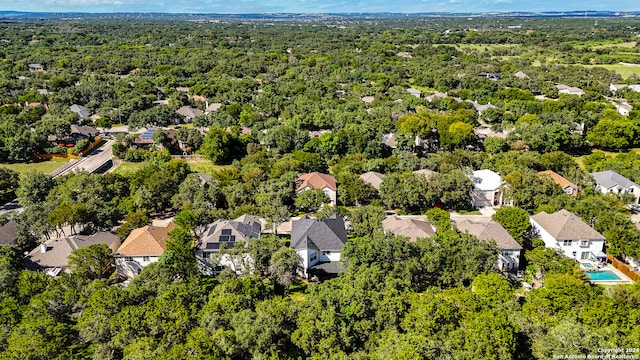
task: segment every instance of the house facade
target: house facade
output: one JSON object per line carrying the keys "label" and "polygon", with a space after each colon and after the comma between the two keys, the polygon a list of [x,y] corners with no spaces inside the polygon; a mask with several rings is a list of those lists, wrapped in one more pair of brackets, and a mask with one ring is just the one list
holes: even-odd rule
{"label": "house facade", "polygon": [[300,175],[296,180],[296,193],[299,194],[304,191],[321,189],[327,196],[330,200],[330,206],[335,206],[337,202],[337,185],[334,177],[330,175],[316,172]]}
{"label": "house facade", "polygon": [[335,274],[341,271],[340,261],[342,248],[347,241],[347,237],[344,222],[342,218],[336,215],[325,219],[318,219],[306,217],[301,218],[292,222],[292,230],[290,246],[294,249],[300,258],[302,271],[301,275],[308,278],[315,274],[322,275]]}
{"label": "house facade", "polygon": [[477,208],[488,207],[500,207],[503,203],[503,196],[501,187],[503,183],[501,176],[497,173],[488,169],[475,170],[471,175],[470,178],[474,185],[474,189],[472,191],[472,198],[473,206]]}
{"label": "house facade", "polygon": [[495,241],[496,245],[500,251],[496,265],[496,268],[501,271],[516,272],[520,267],[523,248],[500,224],[494,221],[484,222],[476,222],[469,220],[455,221],[456,227],[461,231],[477,237],[480,241]]}
{"label": "house facade", "polygon": [[114,256],[117,271],[120,276],[125,277],[132,278],[140,274],[143,268],[149,264],[157,262],[164,253],[169,232],[178,226],[171,221],[160,225],[149,225],[133,230],[120,246],[117,250]]}
{"label": "house facade", "polygon": [[632,195],[634,199],[634,203],[638,204],[640,197],[640,185],[639,185],[614,171],[607,170],[605,171],[591,173],[595,181],[597,190],[604,194],[611,193],[622,195]]}
{"label": "house facade", "polygon": [[591,227],[574,214],[563,209],[549,215],[544,211],[530,217],[530,222],[534,230],[538,233],[538,237],[544,241],[546,247],[555,249],[561,251],[566,257],[580,261],[594,261],[600,259],[606,259],[606,254],[603,252],[605,240],[604,236]]}

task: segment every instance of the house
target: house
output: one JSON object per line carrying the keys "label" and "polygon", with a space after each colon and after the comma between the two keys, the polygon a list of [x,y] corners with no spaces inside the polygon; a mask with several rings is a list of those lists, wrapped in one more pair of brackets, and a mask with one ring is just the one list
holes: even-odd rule
{"label": "house", "polygon": [[420,98],[421,96],[421,91],[417,89],[411,88],[410,88],[406,90],[409,94],[417,98]]}
{"label": "house", "polygon": [[480,115],[485,111],[489,109],[495,108],[499,108],[489,102],[486,104],[480,104],[476,101],[475,101],[471,103],[473,104],[473,105],[478,114]]}
{"label": "house", "polygon": [[522,80],[527,80],[531,78],[527,75],[527,74],[522,71],[517,71],[519,72],[514,73],[513,76]]}
{"label": "house", "polygon": [[30,270],[35,271],[44,271],[47,275],[56,276],[61,273],[68,272],[68,257],[73,250],[87,247],[93,245],[103,244],[108,246],[114,252],[121,245],[118,236],[110,232],[99,232],[92,235],[76,235],[69,237],[49,239],[30,252],[25,259],[25,267]]}
{"label": "house", "polygon": [[413,174],[419,175],[423,175],[428,181],[429,179],[429,178],[435,174],[437,174],[438,173],[434,171],[429,169],[419,169],[421,170],[417,170],[413,171]]}
{"label": "house", "polygon": [[347,241],[347,237],[344,222],[342,218],[335,215],[325,219],[317,219],[306,217],[301,218],[292,222],[292,229],[290,246],[295,250],[301,260],[302,275],[308,278],[313,275],[320,276],[334,275],[343,270],[340,264],[342,248]]}
{"label": "house", "polygon": [[143,267],[155,262],[157,262],[166,249],[166,244],[168,237],[168,233],[178,225],[171,221],[160,225],[148,225],[141,228],[134,229],[117,250],[114,256],[117,271],[120,276],[125,277],[132,278],[140,274]]}
{"label": "house", "polygon": [[392,149],[396,149],[397,147],[397,142],[393,133],[389,133],[387,134],[383,134],[382,140],[382,144]]}
{"label": "house", "polygon": [[542,171],[538,172],[539,175],[548,177],[552,180],[562,188],[564,192],[570,195],[576,196],[580,193],[579,187],[570,181],[555,172],[551,170]]}
{"label": "house", "polygon": [[205,109],[204,113],[207,114],[214,112],[218,110],[222,107],[222,103],[210,103],[212,104],[207,104]]}
{"label": "house", "polygon": [[176,113],[185,119],[183,120],[187,123],[191,122],[192,120],[198,116],[202,115],[204,113],[202,110],[188,106],[182,106],[182,107],[177,110],[176,109]]}
{"label": "house", "polygon": [[330,206],[336,206],[337,185],[334,177],[330,175],[316,172],[300,175],[296,180],[296,193],[299,194],[303,191],[321,189],[327,196],[330,200]]}
{"label": "house", "polygon": [[443,99],[448,97],[447,93],[439,92],[437,92],[430,95],[425,98],[428,102],[432,102],[437,99]]}
{"label": "house", "polygon": [[640,84],[626,85],[628,84],[610,84],[610,88],[609,86],[610,91],[615,92],[619,90],[627,88],[635,92],[640,92]]}
{"label": "house", "polygon": [[369,184],[377,190],[380,191],[380,186],[385,175],[377,172],[372,171],[370,172],[364,173],[360,175],[360,177],[365,183]]}
{"label": "house", "polygon": [[474,189],[472,191],[472,199],[474,207],[478,208],[490,206],[491,207],[503,205],[503,200],[501,187],[504,182],[499,174],[488,169],[475,170],[470,177],[470,178],[474,185]]}
{"label": "house", "polygon": [[616,108],[617,112],[621,115],[626,116],[633,110],[633,106],[632,106],[625,101],[612,101],[613,104]]}
{"label": "house", "polygon": [[[147,130],[134,139],[133,143],[139,148],[148,148],[155,144],[161,147],[161,144],[156,144],[153,139],[153,135],[161,129],[156,128],[152,128]],[[176,129],[169,129],[165,130],[170,141],[172,145],[176,143],[175,135]]]}
{"label": "house", "polygon": [[495,81],[499,80],[500,78],[499,74],[495,73],[493,73],[481,72],[477,74],[477,76],[484,77],[490,80]]}
{"label": "house", "polygon": [[591,173],[595,181],[597,190],[604,194],[611,193],[622,195],[632,195],[634,199],[634,203],[638,203],[640,196],[640,185],[639,185],[614,171],[607,170],[605,171]]}
{"label": "house", "polygon": [[521,254],[523,249],[521,245],[498,223],[494,221],[482,222],[477,222],[465,219],[454,222],[456,226],[461,232],[466,232],[482,241],[495,241],[496,245],[500,251],[496,266],[501,271],[517,271],[520,267]]}
{"label": "house", "polygon": [[11,220],[6,223],[0,227],[0,245],[14,245],[17,238],[17,231],[18,225],[16,221]]}
{"label": "house", "polygon": [[36,63],[35,63],[27,65],[30,72],[40,72],[44,71],[44,66],[40,64]]}
{"label": "house", "polygon": [[[48,137],[48,142],[59,142],[57,143],[65,142],[69,144],[75,144],[80,140],[84,139],[91,140],[100,133],[96,128],[89,126],[85,126],[72,124],[70,127],[70,132],[67,136],[60,138],[56,135],[52,135]],[[67,145],[72,146],[74,145]]]}
{"label": "house", "polygon": [[427,238],[435,236],[435,232],[431,224],[426,221],[410,217],[402,217],[395,215],[391,215],[382,220],[382,228],[385,233],[390,233],[399,236],[408,237],[410,241],[414,242],[419,238]]}
{"label": "house", "polygon": [[70,111],[78,115],[79,119],[82,120],[89,118],[91,114],[87,108],[81,105],[75,104],[74,104],[69,107],[69,111]]}
{"label": "house", "polygon": [[572,87],[564,84],[557,84],[556,87],[558,91],[559,94],[563,94],[574,95],[582,96],[585,92],[581,89],[576,87]]}
{"label": "house", "polygon": [[217,264],[212,264],[211,259],[223,249],[231,249],[235,247],[236,243],[241,242],[247,243],[251,240],[260,236],[262,227],[260,221],[249,215],[243,215],[234,220],[219,220],[207,225],[204,230],[196,247],[196,257],[203,266],[201,266],[201,272],[208,274],[213,274],[221,269],[216,266],[229,268],[234,271],[240,271],[238,267],[228,255],[224,255],[219,259]]}
{"label": "house", "polygon": [[549,214],[543,211],[530,217],[530,221],[534,230],[538,232],[538,237],[544,241],[546,247],[556,249],[560,251],[566,256],[575,260],[589,260],[594,261],[598,259],[606,259],[606,254],[603,253],[605,238],[599,233],[575,215],[563,209],[551,214]]}

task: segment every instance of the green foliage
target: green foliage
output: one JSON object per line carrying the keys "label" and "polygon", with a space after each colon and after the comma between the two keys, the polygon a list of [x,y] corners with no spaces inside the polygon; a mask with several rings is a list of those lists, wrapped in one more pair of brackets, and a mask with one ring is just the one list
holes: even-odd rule
{"label": "green foliage", "polygon": [[507,207],[502,207],[496,210],[496,214],[492,215],[492,219],[504,227],[507,232],[522,245],[528,240],[528,237],[531,227],[529,220],[529,216],[528,212],[517,207],[505,206]]}
{"label": "green foliage", "polygon": [[369,237],[382,230],[382,221],[384,220],[385,216],[384,208],[376,205],[367,205],[354,208],[349,213],[349,219],[355,236],[360,237],[368,236]]}
{"label": "green foliage", "polygon": [[93,280],[101,277],[107,273],[113,261],[112,252],[107,245],[100,244],[73,250],[68,258],[69,268],[73,274],[85,279]]}

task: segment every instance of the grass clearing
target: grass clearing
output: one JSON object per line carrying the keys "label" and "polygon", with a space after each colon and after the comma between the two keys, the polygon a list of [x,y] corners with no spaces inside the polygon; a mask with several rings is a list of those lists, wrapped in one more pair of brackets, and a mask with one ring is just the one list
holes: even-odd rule
{"label": "grass clearing", "polygon": [[71,159],[53,159],[49,160],[29,163],[0,163],[0,167],[8,168],[17,172],[21,173],[33,170],[44,173],[50,173],[68,162]]}
{"label": "grass clearing", "polygon": [[121,161],[119,165],[113,170],[113,173],[121,175],[126,175],[126,174],[135,172],[139,170],[149,163],[147,161],[137,162]]}
{"label": "grass clearing", "polygon": [[[625,153],[625,151],[615,152],[606,151],[602,150],[595,149],[591,150],[591,154],[598,152],[603,153],[607,156],[615,157],[616,156],[620,154]],[[574,159],[581,169],[585,169],[584,163],[584,159],[590,155],[583,155],[578,157],[574,157]],[[627,152],[631,152],[640,153],[640,148],[632,148]]]}
{"label": "grass clearing", "polygon": [[[185,159],[190,168],[194,172],[212,174],[216,171],[222,169],[231,167],[233,165],[216,165],[205,159]],[[114,173],[122,175],[129,173],[135,172],[141,169],[147,165],[149,161],[136,162],[122,161],[113,171]]]}
{"label": "grass clearing", "polygon": [[588,68],[601,67],[615,72],[620,75],[623,79],[627,79],[633,74],[640,77],[640,65],[633,65],[613,64],[608,65],[580,65]]}

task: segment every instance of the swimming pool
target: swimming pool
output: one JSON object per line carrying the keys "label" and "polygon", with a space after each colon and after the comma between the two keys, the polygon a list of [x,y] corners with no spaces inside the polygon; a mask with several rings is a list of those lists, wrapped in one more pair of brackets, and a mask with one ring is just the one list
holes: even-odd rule
{"label": "swimming pool", "polygon": [[614,273],[610,270],[598,270],[600,271],[586,272],[586,273],[588,277],[592,280],[597,281],[619,281],[623,280],[621,279]]}
{"label": "swimming pool", "polygon": [[593,265],[589,263],[580,263],[582,267],[586,269],[590,269],[593,268]]}

